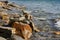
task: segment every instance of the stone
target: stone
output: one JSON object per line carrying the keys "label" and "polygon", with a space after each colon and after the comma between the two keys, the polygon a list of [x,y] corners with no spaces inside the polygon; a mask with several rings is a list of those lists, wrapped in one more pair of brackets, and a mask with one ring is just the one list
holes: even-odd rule
{"label": "stone", "polygon": [[18,23],[20,22],[16,22],[13,24],[13,28],[16,28],[16,34],[20,36],[25,39],[29,39],[30,38],[32,34],[32,30],[30,26],[28,24],[20,23],[22,22]]}
{"label": "stone", "polygon": [[7,40],[5,38],[1,37],[0,36],[0,40]]}

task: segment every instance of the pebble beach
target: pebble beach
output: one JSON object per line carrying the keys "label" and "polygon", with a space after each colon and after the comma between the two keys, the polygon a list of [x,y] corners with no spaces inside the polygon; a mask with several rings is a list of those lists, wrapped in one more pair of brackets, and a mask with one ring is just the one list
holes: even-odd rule
{"label": "pebble beach", "polygon": [[[2,14],[0,16],[4,14],[8,14],[8,15],[11,19],[14,16],[14,17],[18,17],[19,15],[22,15],[22,11],[21,10],[24,10],[30,12],[31,15],[33,15],[33,19],[32,20],[36,27],[40,30],[40,32],[35,32],[34,30],[32,35],[31,38],[29,40],[60,40],[60,34],[59,35],[54,33],[54,32],[57,32],[57,30],[52,27],[52,28],[50,24],[51,24],[50,19],[55,19],[60,17],[60,14],[59,11],[56,11],[57,9],[53,11],[51,11],[52,9],[48,10],[48,12],[45,11],[44,10],[40,10],[41,8],[39,9],[39,7],[40,5],[39,4],[37,5],[38,7],[36,7],[36,5],[34,5],[35,2],[34,3],[32,3],[32,5],[30,4],[29,3],[31,3],[31,1],[28,1],[27,2],[26,1],[24,2],[24,0],[23,1],[20,1],[20,3],[19,3],[19,0],[17,1],[17,0],[13,0],[13,1],[12,0],[8,0],[8,5],[7,6],[6,5],[2,5],[2,6],[0,5],[0,14]],[[25,40],[19,36],[21,36],[13,35],[16,40]],[[0,20],[0,26],[2,26],[2,25],[6,25],[6,23],[4,22],[4,20]],[[0,40],[6,40],[5,38],[2,37],[0,37]],[[48,4],[44,5],[47,6]],[[45,7],[43,6],[42,9]],[[48,8],[44,9],[47,10]],[[29,7],[29,5],[31,6]],[[53,12],[55,12],[54,14]],[[16,19],[17,21],[18,19]],[[4,6],[4,7],[1,7]],[[26,3],[24,4],[24,3]],[[57,3],[57,4],[59,4]],[[25,4],[27,4],[25,5]],[[13,6],[13,5],[15,5]],[[33,5],[33,7],[32,6]],[[35,9],[37,9],[35,10]],[[17,2],[18,2],[18,3]],[[24,3],[23,2],[24,2]],[[45,2],[44,2],[45,3]],[[22,3],[23,3],[23,4]],[[28,4],[27,3],[28,3]],[[21,4],[21,5],[20,5]],[[42,4],[43,5],[43,4]],[[59,7],[58,7],[59,8]],[[60,31],[59,32],[60,32]],[[6,35],[7,36],[7,35]]]}

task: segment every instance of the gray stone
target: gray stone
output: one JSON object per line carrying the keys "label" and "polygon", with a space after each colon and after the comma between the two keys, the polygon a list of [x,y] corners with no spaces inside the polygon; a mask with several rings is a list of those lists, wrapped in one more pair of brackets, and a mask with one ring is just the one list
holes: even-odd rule
{"label": "gray stone", "polygon": [[0,36],[0,40],[7,40],[5,38],[1,37]]}

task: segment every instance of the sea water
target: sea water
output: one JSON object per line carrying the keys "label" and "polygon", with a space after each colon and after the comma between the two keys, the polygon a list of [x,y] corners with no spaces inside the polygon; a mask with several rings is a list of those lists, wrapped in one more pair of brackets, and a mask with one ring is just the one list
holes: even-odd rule
{"label": "sea water", "polygon": [[[51,18],[49,17],[57,18],[55,17],[60,17],[60,0],[9,0],[9,2],[14,2],[19,5],[24,5],[28,8],[26,9],[32,11],[36,10],[34,11],[38,10],[37,13],[35,14],[38,16],[44,15],[43,16],[45,15],[46,17],[46,13],[47,13],[47,17]],[[42,11],[47,12],[45,13],[39,14],[42,12],[38,12],[39,11]]]}
{"label": "sea water", "polygon": [[[41,18],[39,17],[51,19],[60,18],[60,0],[7,0],[10,2],[14,2],[19,5],[23,5],[26,6],[27,10],[32,11],[34,12],[32,14],[34,17]],[[39,22],[39,21],[38,20],[38,22]]]}
{"label": "sea water", "polygon": [[47,12],[54,13],[60,13],[60,0],[8,0],[14,2],[20,5],[24,5],[29,8],[32,9],[36,9],[43,10]]}

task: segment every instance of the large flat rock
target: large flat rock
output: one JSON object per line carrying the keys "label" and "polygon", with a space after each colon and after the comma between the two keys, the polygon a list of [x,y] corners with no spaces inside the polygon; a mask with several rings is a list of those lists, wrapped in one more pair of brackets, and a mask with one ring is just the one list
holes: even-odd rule
{"label": "large flat rock", "polygon": [[0,36],[0,40],[7,40],[5,38],[1,37]]}

